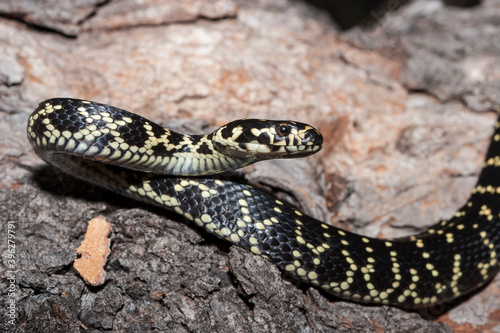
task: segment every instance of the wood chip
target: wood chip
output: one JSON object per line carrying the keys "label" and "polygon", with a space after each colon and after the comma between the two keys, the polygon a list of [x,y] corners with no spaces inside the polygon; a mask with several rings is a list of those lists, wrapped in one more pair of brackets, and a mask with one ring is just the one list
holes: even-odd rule
{"label": "wood chip", "polygon": [[75,260],[74,267],[88,284],[95,286],[98,286],[104,283],[106,274],[103,268],[105,264],[110,251],[109,247],[110,241],[108,237],[112,227],[110,223],[105,220],[101,215],[90,220],[84,240],[77,250],[77,253],[81,255],[81,258]]}

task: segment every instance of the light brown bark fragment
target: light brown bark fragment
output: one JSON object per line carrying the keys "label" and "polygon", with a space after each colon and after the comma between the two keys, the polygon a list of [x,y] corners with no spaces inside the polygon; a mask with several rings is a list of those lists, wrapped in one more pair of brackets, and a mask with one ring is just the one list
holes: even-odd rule
{"label": "light brown bark fragment", "polygon": [[89,223],[85,237],[83,241],[77,250],[77,253],[82,256],[74,261],[74,267],[88,284],[95,286],[98,286],[104,283],[106,274],[103,268],[106,263],[110,251],[109,247],[110,241],[108,237],[112,227],[110,223],[105,220],[102,216],[98,216],[89,221]]}

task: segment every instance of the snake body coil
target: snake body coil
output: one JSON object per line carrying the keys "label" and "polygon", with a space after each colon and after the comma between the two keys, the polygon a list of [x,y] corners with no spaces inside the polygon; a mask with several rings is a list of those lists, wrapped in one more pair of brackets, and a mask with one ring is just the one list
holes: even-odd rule
{"label": "snake body coil", "polygon": [[60,98],[43,101],[28,119],[28,138],[35,151],[43,160],[75,176],[133,198],[175,211],[220,238],[247,249],[269,260],[293,276],[343,298],[366,303],[390,304],[406,308],[423,307],[450,301],[480,287],[489,281],[499,270],[500,223],[500,122],[496,124],[495,132],[479,180],[468,201],[450,220],[440,222],[420,235],[395,239],[376,239],[355,234],[330,226],[302,213],[292,206],[247,185],[212,177],[208,178],[165,176],[157,173],[181,175],[218,173],[269,158],[303,156],[319,151],[322,141],[321,135],[310,126],[293,122],[277,122],[246,120],[233,122],[206,136],[190,136],[174,133],[127,111],[94,102]]}

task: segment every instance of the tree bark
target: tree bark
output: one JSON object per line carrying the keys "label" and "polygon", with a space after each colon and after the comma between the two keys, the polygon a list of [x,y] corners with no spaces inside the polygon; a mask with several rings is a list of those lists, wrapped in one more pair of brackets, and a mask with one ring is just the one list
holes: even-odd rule
{"label": "tree bark", "polygon": [[[315,125],[323,132],[326,142],[322,152],[305,160],[267,161],[244,169],[247,180],[299,206],[303,211],[335,226],[376,237],[395,237],[413,234],[449,217],[466,201],[480,169],[495,117],[494,112],[478,112],[498,109],[500,80],[500,5],[493,0],[468,8],[447,7],[438,2],[413,1],[389,13],[371,12],[366,29],[358,28],[342,33],[326,14],[295,1],[118,1],[46,1],[43,5],[27,0],[12,0],[0,3],[0,194],[2,237],[0,330],[11,332],[148,331],[193,332],[323,332],[352,331],[417,332],[450,332],[454,330],[492,331],[499,328],[499,278],[467,299],[442,308],[408,312],[393,307],[369,306],[341,301],[312,287],[295,282],[265,260],[211,236],[172,213],[147,206],[80,182],[46,165],[34,155],[26,138],[26,119],[39,102],[52,97],[72,97],[93,100],[124,108],[183,132],[207,133],[225,122],[243,117],[295,119]],[[72,266],[89,219],[102,214],[113,226],[105,284],[99,287],[87,286]],[[9,233],[15,245],[13,267],[7,261]],[[14,319],[11,323],[9,301],[14,300]],[[15,283],[9,276],[15,270]]]}

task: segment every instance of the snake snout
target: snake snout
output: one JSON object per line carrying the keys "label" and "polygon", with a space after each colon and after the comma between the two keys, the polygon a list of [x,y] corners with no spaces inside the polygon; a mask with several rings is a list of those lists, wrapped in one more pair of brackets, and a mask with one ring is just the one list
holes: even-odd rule
{"label": "snake snout", "polygon": [[302,138],[302,144],[309,145],[321,145],[323,142],[323,138],[320,132],[315,129],[312,129],[305,131]]}

